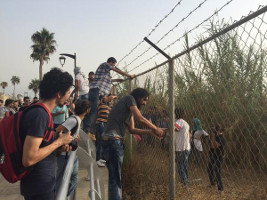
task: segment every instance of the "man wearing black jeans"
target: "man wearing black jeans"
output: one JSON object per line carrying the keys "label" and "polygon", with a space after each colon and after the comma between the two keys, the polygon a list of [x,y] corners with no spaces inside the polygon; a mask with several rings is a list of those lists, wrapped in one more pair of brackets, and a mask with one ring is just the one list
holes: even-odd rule
{"label": "man wearing black jeans", "polygon": [[214,186],[216,182],[217,184],[218,189],[221,193],[224,189],[221,177],[221,170],[223,161],[224,153],[225,139],[223,136],[222,127],[221,129],[220,125],[216,125],[215,130],[212,134],[211,136],[210,145],[209,157],[208,170],[209,177],[211,186]]}

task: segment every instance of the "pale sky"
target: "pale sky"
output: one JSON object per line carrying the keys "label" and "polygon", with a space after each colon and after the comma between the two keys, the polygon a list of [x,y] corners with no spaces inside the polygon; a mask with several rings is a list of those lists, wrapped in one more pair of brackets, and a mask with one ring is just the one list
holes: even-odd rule
{"label": "pale sky", "polygon": [[[44,27],[55,34],[55,39],[57,42],[57,51],[50,56],[50,62],[44,64],[43,69],[44,73],[48,71],[53,67],[61,67],[58,57],[60,53],[77,53],[77,66],[82,67],[82,71],[86,74],[91,71],[95,71],[99,65],[107,60],[107,58],[113,56],[119,61],[132,49],[147,36],[150,32],[161,19],[171,11],[178,1],[172,0],[102,0],[95,1],[89,0],[47,0],[43,1],[39,0],[0,0],[0,36],[1,40],[0,57],[0,82],[4,81],[8,82],[8,86],[5,91],[8,95],[13,93],[13,86],[10,81],[11,77],[15,75],[20,77],[20,83],[16,88],[16,94],[23,94],[28,91],[29,96],[33,98],[33,92],[28,89],[28,85],[32,79],[39,78],[39,61],[33,62],[30,58],[31,51],[30,47],[32,44],[31,35]],[[174,30],[158,43],[158,46],[163,49],[168,45],[180,37],[187,31],[196,26],[230,0],[182,0],[180,5],[164,20],[148,38],[155,43],[170,30]],[[267,5],[267,0],[233,0],[230,4],[220,11],[216,19],[238,20],[243,16],[247,16],[250,11],[256,11],[260,5]],[[122,68],[133,60],[142,52],[150,46],[144,42],[117,66]],[[131,73],[137,74],[154,66],[155,62],[159,63],[166,60],[163,56],[159,56],[152,61],[153,64],[147,63]],[[127,67],[128,71],[157,52],[152,49],[151,52],[136,61]],[[67,71],[73,75],[74,62],[71,58],[67,58],[63,70]],[[166,50],[166,53],[173,56],[180,52],[178,45]],[[204,2],[202,6],[175,28],[177,24],[202,2]],[[197,37],[203,30],[199,29],[193,33],[192,37]]]}

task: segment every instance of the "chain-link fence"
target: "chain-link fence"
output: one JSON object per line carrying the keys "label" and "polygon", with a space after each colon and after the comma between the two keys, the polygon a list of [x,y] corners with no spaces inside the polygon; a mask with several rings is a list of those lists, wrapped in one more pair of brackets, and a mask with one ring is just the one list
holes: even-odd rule
{"label": "chain-link fence", "polygon": [[[119,98],[127,94],[132,89],[139,87],[146,88],[150,94],[149,103],[142,108],[142,114],[158,126],[167,129],[164,139],[160,140],[148,135],[138,139],[134,136],[126,142],[127,148],[124,165],[123,182],[124,199],[253,199],[266,199],[267,169],[267,92],[266,88],[267,78],[267,24],[266,13],[267,7],[261,7],[258,11],[230,25],[222,22],[215,23],[211,22],[206,32],[202,34],[199,40],[194,46],[190,46],[190,42],[186,34],[184,38],[184,51],[171,59],[174,65],[173,87],[170,83],[169,62],[161,64],[129,81],[116,85],[116,91]],[[170,94],[174,93],[175,108],[181,108],[185,111],[183,118],[190,127],[191,137],[190,141],[191,147],[188,163],[188,184],[181,183],[181,173],[178,169],[181,164],[181,160],[177,159],[176,176],[171,173],[172,159],[170,149],[170,138],[175,121],[170,121]],[[210,136],[196,136],[193,121],[194,117],[200,119],[202,127]],[[222,181],[224,188],[223,193],[219,193],[216,184],[219,180],[218,174],[221,170]],[[217,149],[224,150],[222,154],[213,156],[212,153]],[[178,142],[176,137],[181,130],[177,129],[174,133],[175,146]],[[210,177],[214,177],[215,187],[211,187]],[[171,181],[173,176],[176,180],[175,189]],[[141,124],[136,123],[137,128],[146,128]],[[216,140],[223,137],[226,143]],[[224,136],[220,136],[220,126]],[[214,146],[214,140],[219,144]],[[199,149],[199,143],[203,145]]]}

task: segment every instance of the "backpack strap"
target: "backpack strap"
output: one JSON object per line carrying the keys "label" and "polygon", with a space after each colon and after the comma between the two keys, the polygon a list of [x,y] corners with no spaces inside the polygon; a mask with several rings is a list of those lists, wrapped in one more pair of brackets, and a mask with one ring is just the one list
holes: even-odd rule
{"label": "backpack strap", "polygon": [[33,104],[25,109],[23,112],[24,112],[34,107],[41,107],[45,109],[49,116],[49,122],[47,130],[44,135],[43,140],[44,141],[48,141],[52,138],[54,129],[53,119],[51,114],[47,107],[42,103],[36,103],[34,104]]}

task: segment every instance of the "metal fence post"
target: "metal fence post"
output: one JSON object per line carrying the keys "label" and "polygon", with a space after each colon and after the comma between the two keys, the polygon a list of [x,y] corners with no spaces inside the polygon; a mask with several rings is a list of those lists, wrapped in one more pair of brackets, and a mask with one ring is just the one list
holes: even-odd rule
{"label": "metal fence post", "polygon": [[169,185],[170,193],[170,199],[173,200],[175,199],[175,152],[174,127],[174,62],[172,58],[164,52],[152,42],[147,38],[146,37],[143,39],[158,51],[164,56],[168,59],[169,67],[169,80],[168,84],[169,88],[169,105],[170,107],[169,112],[169,116],[170,140],[169,151],[170,165],[170,187]]}
{"label": "metal fence post", "polygon": [[175,199],[175,145],[174,134],[175,134],[174,127],[174,96],[174,62],[175,61],[171,60],[169,62],[169,103],[170,107],[169,111],[170,127],[170,141],[169,150],[170,168],[170,199],[173,200]]}
{"label": "metal fence post", "polygon": [[[132,157],[132,134],[129,134],[129,144],[130,156],[130,160]],[[132,79],[129,79],[129,84],[128,93],[130,94],[132,90]]]}

